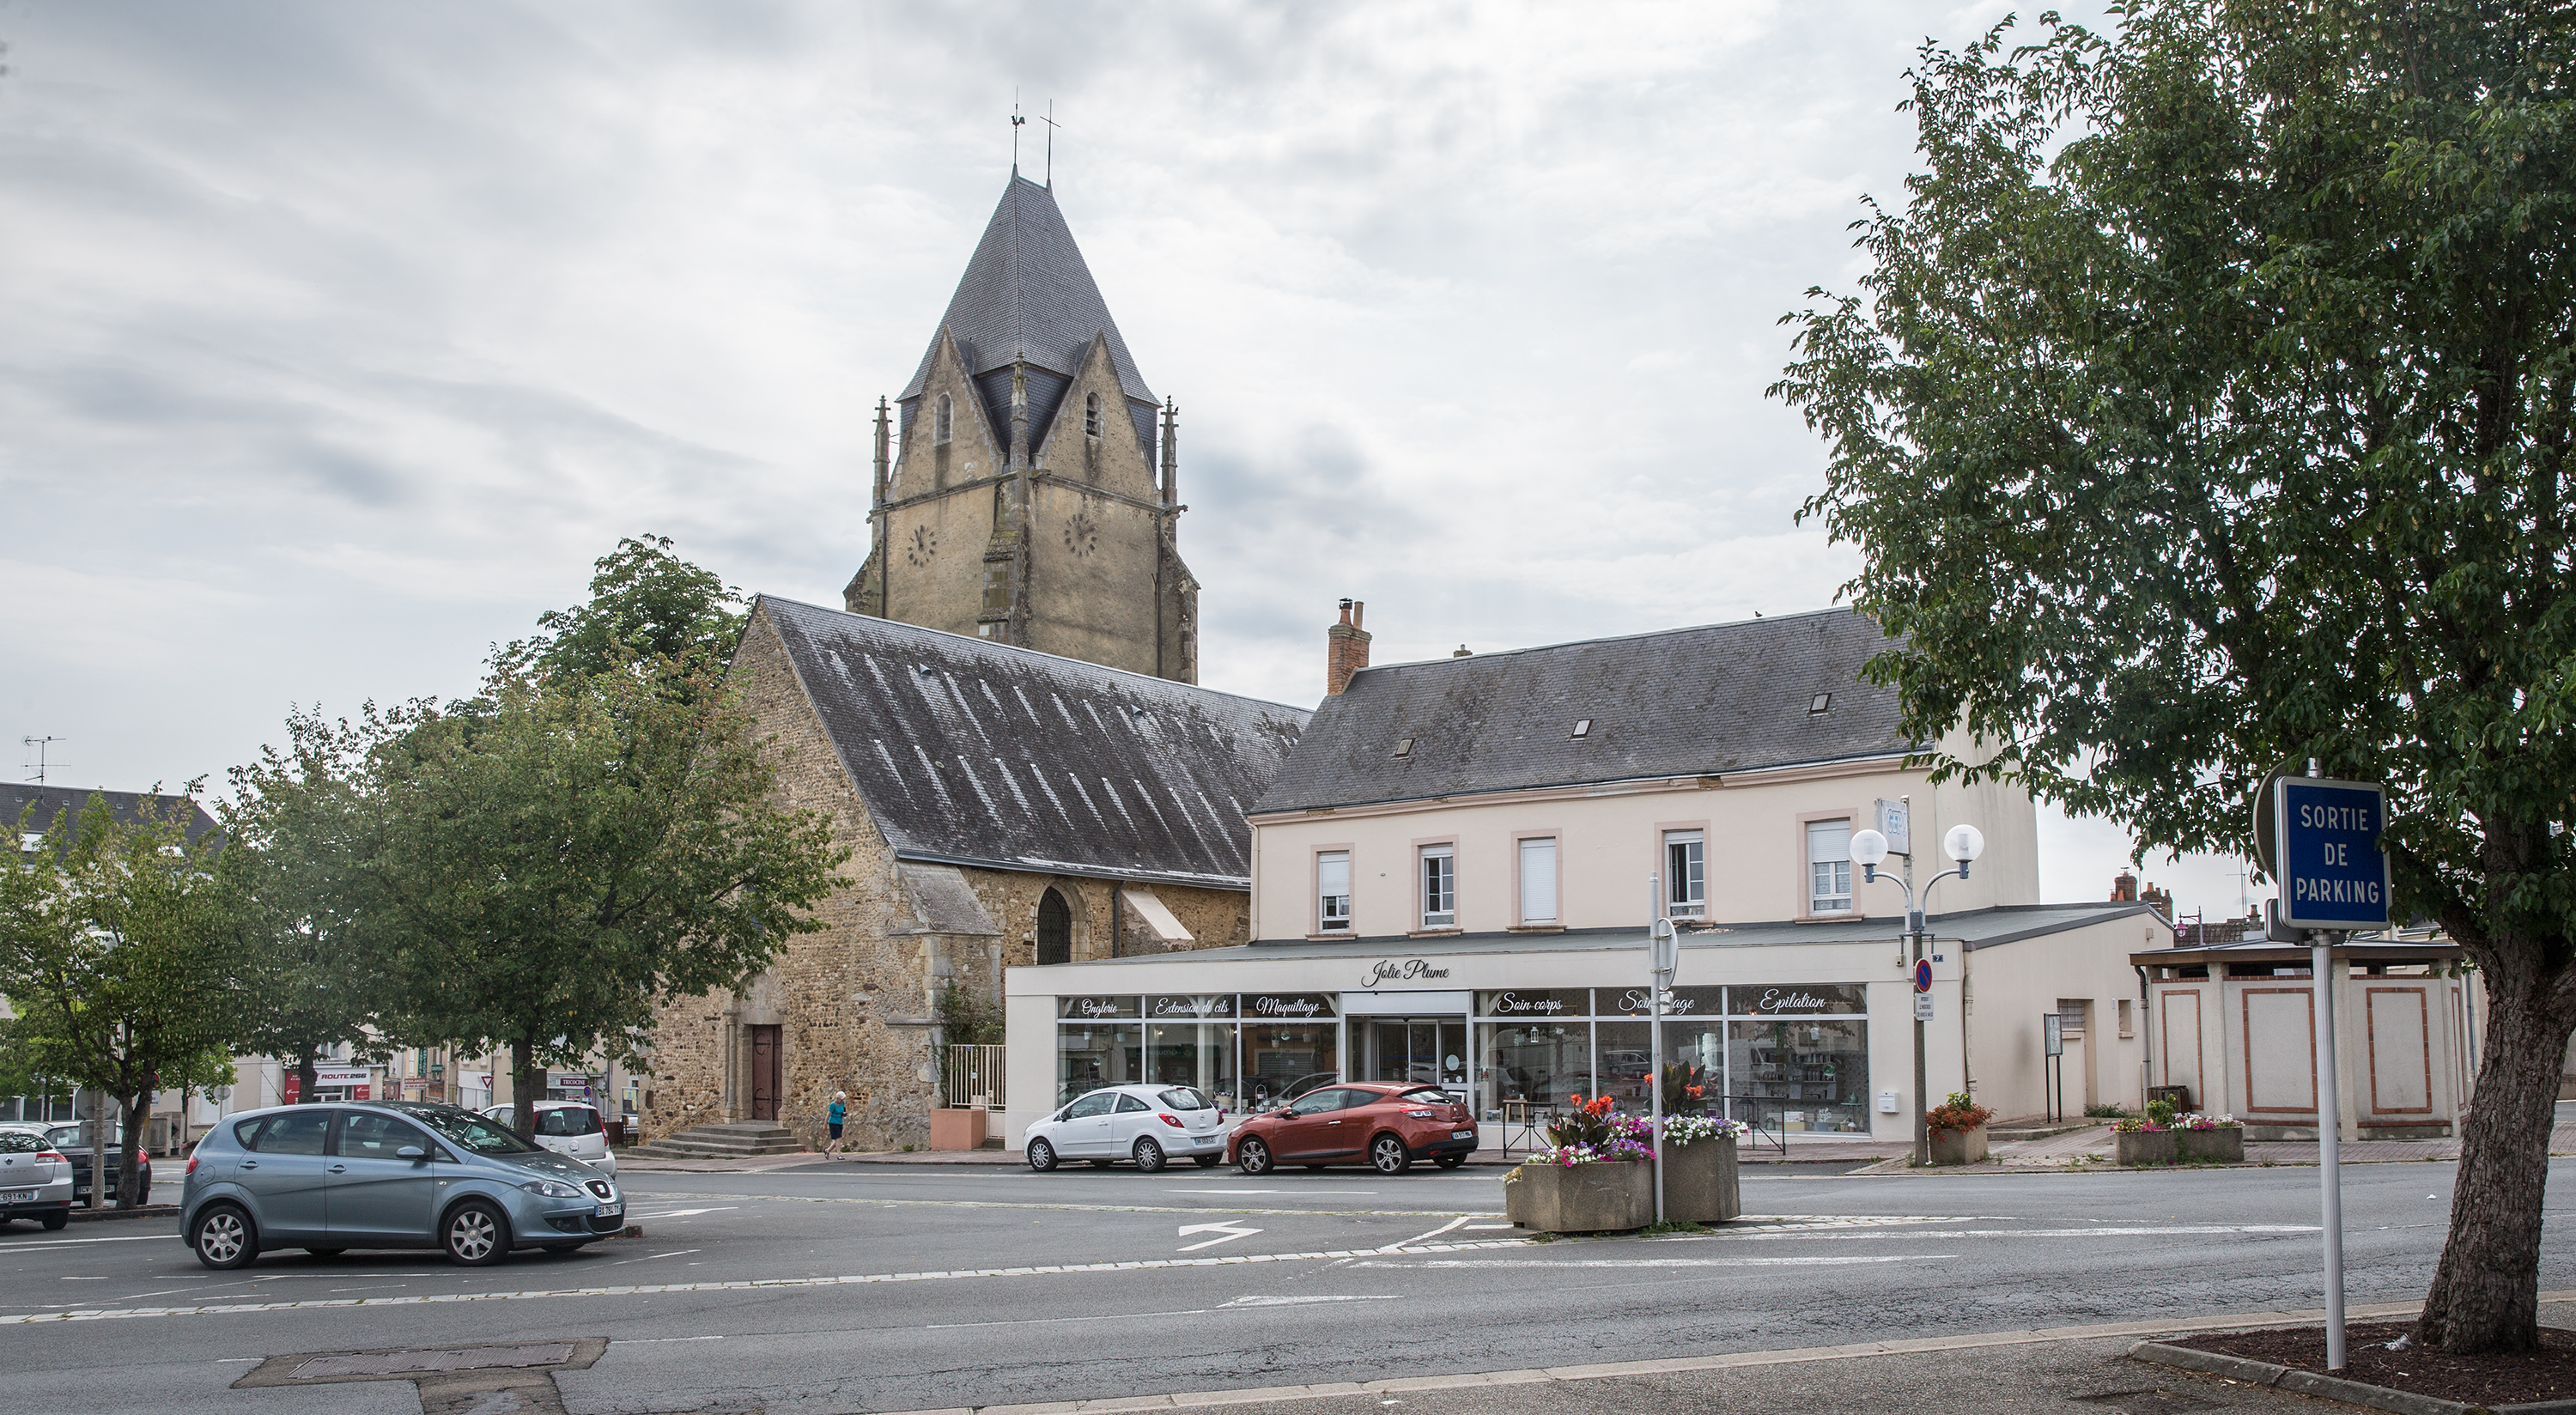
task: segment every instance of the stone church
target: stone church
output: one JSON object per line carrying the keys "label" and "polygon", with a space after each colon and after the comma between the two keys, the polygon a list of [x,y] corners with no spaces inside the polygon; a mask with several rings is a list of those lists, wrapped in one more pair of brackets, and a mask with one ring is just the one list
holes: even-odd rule
{"label": "stone church", "polygon": [[710,1124],[770,1121],[819,1146],[832,1094],[848,1092],[848,1139],[860,1150],[924,1144],[946,1080],[938,1004],[949,986],[998,1006],[1003,969],[1243,942],[1249,938],[1249,806],[1273,779],[1311,714],[1305,710],[1197,688],[1197,585],[1178,556],[1175,412],[1146,386],[1048,188],[1014,174],[910,383],[892,407],[878,401],[869,555],[836,610],[765,595],[756,599],[730,669],[779,751],[781,804],[823,812],[851,853],[838,888],[816,911],[827,927],[791,940],[773,966],[741,988],[672,1004],[657,1021],[644,1097],[644,1131],[655,1141]]}

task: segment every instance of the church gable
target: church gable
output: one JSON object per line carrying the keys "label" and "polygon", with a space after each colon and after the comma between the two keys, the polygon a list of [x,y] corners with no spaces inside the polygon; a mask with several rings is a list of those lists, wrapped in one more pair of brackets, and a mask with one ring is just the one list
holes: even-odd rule
{"label": "church gable", "polygon": [[[1007,424],[994,421],[969,374],[964,352],[944,326],[917,380],[918,392],[909,396],[902,451],[896,462],[887,496],[894,501],[914,497],[979,478],[995,476],[1007,470]],[[1007,388],[1003,414],[1007,419]]]}
{"label": "church gable", "polygon": [[1139,500],[1160,500],[1152,462],[1152,441],[1141,437],[1131,416],[1105,336],[1095,335],[1065,393],[1037,451],[1039,469]]}

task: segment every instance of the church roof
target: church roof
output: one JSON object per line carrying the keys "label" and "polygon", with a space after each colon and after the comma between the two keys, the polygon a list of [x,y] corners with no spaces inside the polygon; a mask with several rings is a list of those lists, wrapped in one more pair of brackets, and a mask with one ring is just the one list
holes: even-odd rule
{"label": "church roof", "polygon": [[[1009,381],[986,376],[1007,371],[1016,357],[1024,356],[1034,368],[1058,377],[1031,379],[1030,441],[1041,438],[1095,333],[1105,337],[1121,386],[1131,400],[1158,402],[1138,369],[1049,189],[1014,172],[943,316],[942,327],[956,339],[996,426],[1008,433]],[[899,399],[909,407],[923,392],[937,336]]]}
{"label": "church roof", "polygon": [[147,801],[161,817],[183,820],[187,838],[193,844],[218,825],[195,799],[181,794],[128,792],[27,783],[0,784],[0,825],[14,830],[23,812],[27,812],[28,830],[50,833],[58,824],[74,829],[94,796],[103,799],[114,819],[129,825],[140,819]]}
{"label": "church roof", "polygon": [[900,859],[1232,889],[1250,887],[1248,808],[1277,773],[1311,714],[1303,710],[982,640],[762,595],[754,613],[772,624],[843,765]]}
{"label": "church roof", "polygon": [[1897,692],[1861,681],[1861,665],[1891,644],[1875,622],[1848,608],[1361,670],[1342,694],[1325,698],[1285,767],[1253,808],[1261,813],[1650,778],[1716,774],[1907,753],[1917,745],[1903,732]]}

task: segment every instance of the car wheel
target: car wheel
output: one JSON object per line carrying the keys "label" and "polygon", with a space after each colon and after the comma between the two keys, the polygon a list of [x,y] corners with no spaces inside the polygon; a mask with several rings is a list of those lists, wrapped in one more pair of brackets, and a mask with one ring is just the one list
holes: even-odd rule
{"label": "car wheel", "polygon": [[1053,1171],[1057,1166],[1058,1158],[1050,1143],[1043,1139],[1037,1139],[1029,1142],[1026,1148],[1027,1161],[1032,1169],[1039,1172]]}
{"label": "car wheel", "polygon": [[488,1266],[502,1262],[509,1250],[509,1236],[506,1216],[489,1202],[474,1198],[451,1210],[441,1227],[442,1246],[452,1262],[466,1266]]}
{"label": "car wheel", "polygon": [[1381,1134],[1372,1141],[1369,1150],[1371,1163],[1378,1172],[1391,1175],[1406,1172],[1411,1166],[1412,1160],[1402,1139],[1394,1134]]}
{"label": "car wheel", "polygon": [[1166,1162],[1164,1151],[1152,1137],[1140,1137],[1136,1142],[1132,1152],[1134,1162],[1140,1171],[1150,1173],[1160,1171]]}
{"label": "car wheel", "polygon": [[70,1216],[68,1210],[46,1214],[42,1219],[42,1226],[49,1231],[61,1231],[67,1227]]}
{"label": "car wheel", "polygon": [[305,1251],[310,1255],[317,1258],[328,1259],[337,1258],[347,1250],[343,1247],[312,1247],[308,1246]]}
{"label": "car wheel", "polygon": [[1217,1166],[1221,1160],[1221,1156],[1215,1155],[1202,1155],[1194,1157],[1195,1166],[1204,1169],[1211,1169]]}
{"label": "car wheel", "polygon": [[1435,1157],[1434,1162],[1438,1167],[1445,1170],[1456,1169],[1464,1163],[1466,1156],[1459,1154],[1446,1154]]}
{"label": "car wheel", "polygon": [[1248,1176],[1259,1176],[1269,1173],[1274,1167],[1272,1155],[1265,1142],[1256,1138],[1247,1138],[1240,1142],[1237,1152],[1237,1163],[1241,1172]]}
{"label": "car wheel", "polygon": [[258,1247],[255,1229],[248,1215],[242,1210],[230,1204],[211,1204],[200,1213],[191,1231],[191,1245],[201,1263],[211,1269],[230,1270],[245,1267],[257,1257]]}

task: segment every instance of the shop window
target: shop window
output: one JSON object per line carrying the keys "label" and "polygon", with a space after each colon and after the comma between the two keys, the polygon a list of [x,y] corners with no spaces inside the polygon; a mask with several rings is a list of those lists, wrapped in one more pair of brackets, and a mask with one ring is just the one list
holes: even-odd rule
{"label": "shop window", "polygon": [[1519,841],[1519,887],[1520,899],[1519,922],[1524,925],[1548,925],[1558,923],[1557,841],[1553,838],[1530,838]]}
{"label": "shop window", "polygon": [[1700,830],[1667,831],[1664,836],[1667,912],[1671,917],[1700,918],[1705,910],[1704,839]]}
{"label": "shop window", "polygon": [[1810,822],[1807,826],[1807,856],[1809,873],[1808,912],[1818,914],[1849,912],[1853,909],[1852,868],[1850,854],[1851,822],[1847,819]]}
{"label": "shop window", "polygon": [[1068,904],[1057,890],[1049,887],[1040,900],[1037,918],[1036,960],[1040,965],[1071,962],[1072,930],[1072,915]]}
{"label": "shop window", "polygon": [[1320,852],[1315,859],[1318,894],[1318,932],[1347,932],[1351,927],[1350,892],[1351,871],[1349,851]]}
{"label": "shop window", "polygon": [[1455,927],[1455,845],[1424,846],[1420,853],[1421,885],[1421,925],[1425,928]]}

